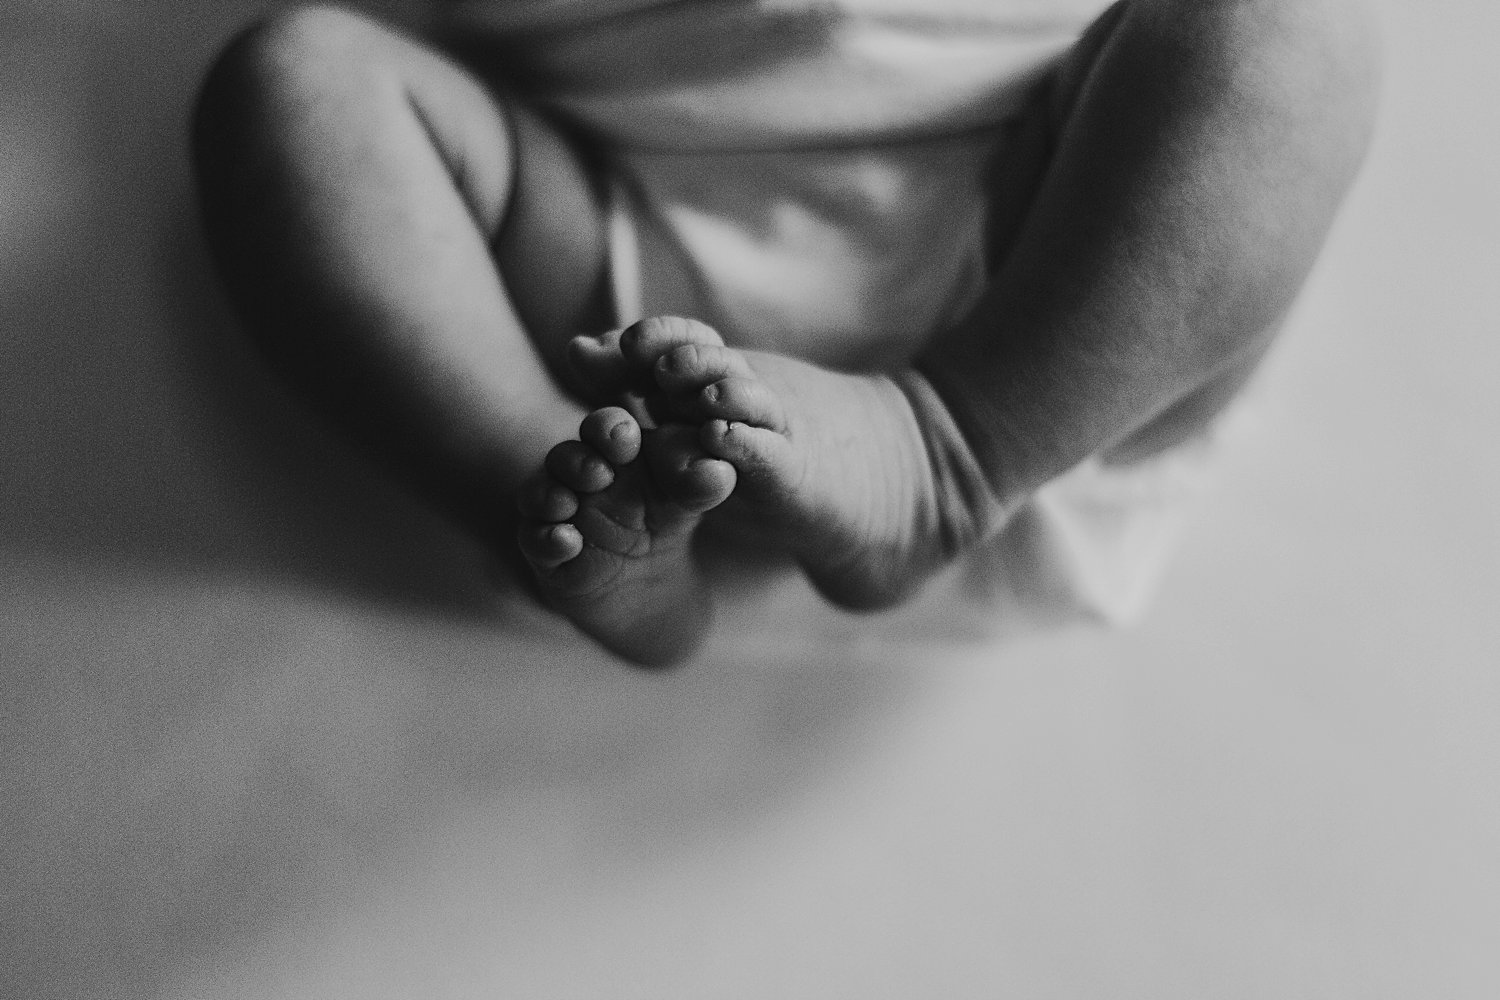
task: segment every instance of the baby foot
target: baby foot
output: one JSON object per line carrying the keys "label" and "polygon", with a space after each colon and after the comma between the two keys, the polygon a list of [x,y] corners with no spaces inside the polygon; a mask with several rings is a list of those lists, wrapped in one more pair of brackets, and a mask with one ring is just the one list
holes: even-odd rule
{"label": "baby foot", "polygon": [[[728,348],[714,330],[688,319],[645,320],[615,336],[574,341],[574,363],[602,382],[637,387],[648,381],[676,416],[699,424],[698,439],[704,451],[733,465],[738,475],[734,508],[744,512],[797,558],[813,583],[834,602],[853,608],[875,608],[895,603],[984,534],[992,524],[995,506],[964,442],[934,392],[917,402],[890,377],[837,373],[781,355]],[[912,374],[913,388],[926,386]]]}
{"label": "baby foot", "polygon": [[521,519],[517,541],[547,602],[607,648],[637,663],[661,667],[693,653],[711,625],[711,607],[690,551],[691,537],[704,512],[718,506],[735,488],[735,469],[726,461],[707,455],[699,444],[696,428],[678,424],[645,433],[636,419],[619,406],[593,410],[581,423],[578,440],[560,443],[547,454],[543,470],[526,482],[517,498]]}
{"label": "baby foot", "polygon": [[568,348],[568,359],[585,399],[597,405],[618,404],[627,410],[648,428],[673,419],[666,406],[666,397],[656,384],[650,363],[640,364],[627,357],[621,347],[627,335],[634,340],[637,327],[648,326],[653,330],[652,343],[675,346],[680,343],[689,343],[704,330],[716,337],[716,332],[695,321],[674,317],[654,317],[621,329],[574,337]]}

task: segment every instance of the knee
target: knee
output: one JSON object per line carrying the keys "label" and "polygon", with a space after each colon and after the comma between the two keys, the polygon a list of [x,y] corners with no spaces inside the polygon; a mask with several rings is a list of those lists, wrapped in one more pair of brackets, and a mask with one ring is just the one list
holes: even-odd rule
{"label": "knee", "polygon": [[290,8],[273,14],[249,26],[232,39],[221,54],[209,77],[211,81],[217,77],[228,76],[247,83],[264,85],[323,77],[334,77],[370,59],[375,49],[371,44],[384,30],[356,13],[337,7],[312,5]]}
{"label": "knee", "polygon": [[230,132],[239,136],[289,123],[296,112],[314,109],[323,97],[342,89],[358,87],[373,71],[370,40],[379,31],[373,24],[350,12],[334,7],[308,6],[279,12],[245,29],[228,44],[212,65],[198,97],[193,126],[196,151],[202,156]]}

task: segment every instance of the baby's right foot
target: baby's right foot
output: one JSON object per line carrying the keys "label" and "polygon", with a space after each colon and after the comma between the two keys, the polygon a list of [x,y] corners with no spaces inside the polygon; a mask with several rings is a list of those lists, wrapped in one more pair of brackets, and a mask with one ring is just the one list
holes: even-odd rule
{"label": "baby's right foot", "polygon": [[611,651],[644,665],[663,666],[686,657],[699,645],[711,624],[711,606],[690,551],[691,537],[704,512],[720,504],[733,490],[736,472],[727,462],[707,455],[698,443],[696,429],[683,424],[644,433],[635,418],[618,406],[590,412],[580,427],[580,440],[563,442],[549,451],[543,470],[529,480],[517,498],[522,519],[517,540],[546,602]]}

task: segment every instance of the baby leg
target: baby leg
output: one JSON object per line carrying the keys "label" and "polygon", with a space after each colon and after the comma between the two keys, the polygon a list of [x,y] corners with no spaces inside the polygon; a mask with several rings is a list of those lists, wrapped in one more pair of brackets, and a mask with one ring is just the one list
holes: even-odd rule
{"label": "baby leg", "polygon": [[1374,71],[1365,25],[1344,0],[1130,0],[1117,4],[1082,39],[1056,80],[1050,137],[1038,169],[1013,172],[1028,188],[1000,192],[1000,202],[1023,202],[1000,272],[972,315],[936,340],[914,370],[873,377],[835,373],[782,356],[730,349],[708,328],[683,320],[645,321],[619,337],[575,340],[576,361],[598,382],[654,387],[677,417],[698,422],[704,451],[733,463],[740,483],[731,504],[796,555],[823,593],[848,606],[870,607],[897,600],[944,562],[994,529],[1038,487],[1093,454],[1128,461],[1172,444],[1174,427],[1201,423],[1234,392],[1263,350],[1309,268],[1363,154],[1370,129]]}
{"label": "baby leg", "polygon": [[1269,344],[1310,268],[1363,157],[1372,127],[1377,65],[1368,19],[1358,0],[1121,0],[1087,32],[1054,79],[1048,125],[1050,154],[1022,196],[1029,206],[1007,240],[998,274],[976,311],[928,348],[918,365],[937,387],[1003,504],[1011,504],[1091,454],[1129,462],[1171,445],[1204,424],[1238,391]]}
{"label": "baby leg", "polygon": [[223,55],[205,87],[196,123],[195,144],[208,232],[228,285],[264,353],[306,400],[506,554],[518,539],[544,599],[607,647],[636,661],[658,664],[682,657],[700,641],[711,617],[687,547],[702,511],[720,502],[733,486],[733,468],[701,453],[693,433],[643,432],[623,410],[584,412],[563,354],[572,334],[607,324],[603,225],[590,183],[566,143],[540,118],[496,95],[455,63],[395,32],[344,11],[308,9],[281,16],[245,34]]}
{"label": "baby leg", "polygon": [[264,355],[309,404],[505,552],[513,545],[513,492],[556,442],[571,434],[586,410],[558,382],[566,340],[581,330],[604,326],[604,246],[600,218],[589,183],[565,142],[541,119],[492,92],[464,69],[399,33],[343,10],[312,8],[281,14],[243,34],[221,57],[206,83],[195,120],[194,146],[207,234],[230,293]]}

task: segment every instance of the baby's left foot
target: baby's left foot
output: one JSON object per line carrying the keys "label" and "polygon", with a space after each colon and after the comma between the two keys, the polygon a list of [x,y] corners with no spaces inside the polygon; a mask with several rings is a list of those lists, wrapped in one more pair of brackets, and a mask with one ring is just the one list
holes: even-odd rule
{"label": "baby's left foot", "polygon": [[711,607],[691,552],[691,537],[704,512],[720,504],[734,488],[735,472],[728,463],[704,453],[694,428],[679,424],[644,432],[632,415],[616,406],[590,412],[580,427],[580,440],[564,442],[550,450],[543,469],[524,485],[517,499],[522,519],[517,541],[547,602],[607,648],[638,663],[661,667],[686,657],[700,644],[711,623]]}
{"label": "baby's left foot", "polygon": [[728,348],[714,330],[690,320],[665,318],[642,320],[616,337],[576,339],[573,348],[574,363],[594,380],[640,389],[646,384],[663,398],[656,403],[699,425],[699,442],[707,453],[731,463],[738,475],[735,499],[774,540],[788,548],[824,595],[845,607],[874,608],[898,602],[934,572],[982,536],[995,512],[987,490],[950,418],[940,429],[919,416],[908,393],[890,377],[840,374],[780,355]]}

